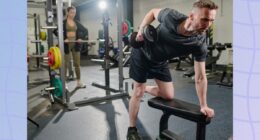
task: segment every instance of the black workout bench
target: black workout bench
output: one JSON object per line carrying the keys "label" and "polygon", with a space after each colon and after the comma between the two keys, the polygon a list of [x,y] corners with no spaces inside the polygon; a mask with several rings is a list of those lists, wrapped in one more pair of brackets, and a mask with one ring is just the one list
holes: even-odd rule
{"label": "black workout bench", "polygon": [[156,97],[148,100],[148,105],[154,108],[159,109],[163,111],[163,114],[160,120],[160,124],[159,137],[157,140],[163,139],[164,140],[180,140],[180,138],[174,133],[169,130],[168,129],[168,121],[170,116],[172,115],[177,116],[181,118],[189,120],[197,123],[196,138],[196,140],[205,140],[206,129],[206,125],[210,123],[210,119],[207,119],[205,115],[203,115],[200,111],[200,106],[182,101],[177,99],[169,100],[165,100],[159,97]]}

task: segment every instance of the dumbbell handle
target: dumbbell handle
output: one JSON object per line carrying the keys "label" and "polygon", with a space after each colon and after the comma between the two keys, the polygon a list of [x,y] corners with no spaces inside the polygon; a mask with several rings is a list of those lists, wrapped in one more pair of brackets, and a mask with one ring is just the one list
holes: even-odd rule
{"label": "dumbbell handle", "polygon": [[135,41],[139,42],[143,42],[144,41],[144,37],[141,33],[142,39],[143,40],[139,40],[138,37],[138,33],[139,33],[138,31],[135,39]]}

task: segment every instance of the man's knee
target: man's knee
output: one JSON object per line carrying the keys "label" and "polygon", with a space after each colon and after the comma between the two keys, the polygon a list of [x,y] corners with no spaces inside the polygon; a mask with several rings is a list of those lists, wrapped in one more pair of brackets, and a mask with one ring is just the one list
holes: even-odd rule
{"label": "man's knee", "polygon": [[174,97],[174,92],[173,91],[169,91],[167,92],[166,92],[162,94],[161,93],[161,97],[165,99],[166,100],[172,100]]}
{"label": "man's knee", "polygon": [[145,85],[139,85],[134,88],[134,93],[132,97],[139,99],[143,97],[145,90]]}
{"label": "man's knee", "polygon": [[167,94],[165,98],[167,100],[172,100],[174,97],[174,93],[172,92],[168,94]]}
{"label": "man's knee", "polygon": [[159,88],[159,96],[163,98],[164,99],[168,100],[172,100],[174,97],[174,90],[173,83],[171,82],[164,82],[157,79],[156,78],[156,82]]}

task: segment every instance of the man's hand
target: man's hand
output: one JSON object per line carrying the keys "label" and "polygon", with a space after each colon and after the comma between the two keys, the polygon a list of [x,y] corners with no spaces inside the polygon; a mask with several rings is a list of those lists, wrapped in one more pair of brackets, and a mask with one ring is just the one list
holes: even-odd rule
{"label": "man's hand", "polygon": [[139,41],[140,42],[144,40],[144,39],[142,35],[142,29],[140,28],[136,37],[136,41]]}
{"label": "man's hand", "polygon": [[65,39],[64,42],[67,43],[70,41],[67,39]]}
{"label": "man's hand", "polygon": [[213,109],[210,108],[206,106],[207,107],[201,107],[200,111],[209,118],[213,118],[215,114]]}

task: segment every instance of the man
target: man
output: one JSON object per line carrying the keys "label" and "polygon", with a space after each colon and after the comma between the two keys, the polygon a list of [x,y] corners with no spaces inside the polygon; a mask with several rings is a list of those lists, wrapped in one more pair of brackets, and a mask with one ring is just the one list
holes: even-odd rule
{"label": "man", "polygon": [[[154,43],[145,43],[145,45],[139,49],[133,49],[131,59],[130,69],[129,73],[131,78],[135,81],[134,86],[133,95],[130,100],[129,105],[129,111],[130,125],[127,134],[127,140],[140,140],[141,138],[138,133],[136,126],[136,122],[140,104],[140,101],[145,92],[155,96],[159,96],[165,99],[170,100],[174,98],[174,89],[167,61],[168,60],[174,57],[181,56],[189,54],[193,54],[194,58],[195,80],[195,85],[201,108],[201,112],[211,119],[214,115],[214,110],[208,107],[206,99],[207,85],[207,80],[205,70],[205,62],[207,53],[206,34],[206,30],[208,29],[215,19],[216,13],[218,6],[210,0],[201,0],[195,2],[189,16],[187,16],[173,9],[166,8],[164,9],[153,9],[148,12],[141,23],[137,36],[137,41],[143,41],[144,39],[141,33],[143,27],[152,23],[156,18],[160,23],[157,28],[158,40]],[[146,86],[146,79],[154,77],[157,86]]]}

